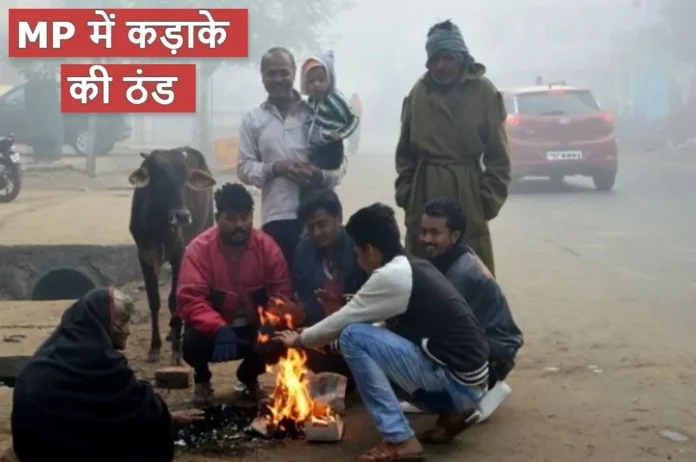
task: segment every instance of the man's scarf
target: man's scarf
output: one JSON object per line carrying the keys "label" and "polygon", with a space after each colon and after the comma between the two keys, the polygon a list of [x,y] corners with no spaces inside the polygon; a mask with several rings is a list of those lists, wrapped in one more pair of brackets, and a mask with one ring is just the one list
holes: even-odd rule
{"label": "man's scarf", "polygon": [[469,50],[466,45],[459,27],[449,20],[435,24],[430,29],[427,36],[426,49],[428,62],[435,56],[440,53],[446,51],[463,56],[463,63],[469,59]]}

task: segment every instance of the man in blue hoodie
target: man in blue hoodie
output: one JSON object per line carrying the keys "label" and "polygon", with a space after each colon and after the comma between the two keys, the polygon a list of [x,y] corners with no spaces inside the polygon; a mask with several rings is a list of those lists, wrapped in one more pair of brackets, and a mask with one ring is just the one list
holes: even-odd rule
{"label": "man in blue hoodie", "polygon": [[[310,162],[323,169],[330,170],[338,169],[342,164],[344,156],[344,147],[343,140],[349,137],[358,127],[359,119],[345,96],[337,89],[333,53],[329,51],[324,54],[310,58],[301,67],[301,92],[309,97],[309,103],[313,109],[313,116],[310,120],[308,138],[310,149],[309,158]],[[312,188],[305,188],[305,192]]]}
{"label": "man in blue hoodie", "polygon": [[[358,291],[367,277],[360,269],[357,263],[353,242],[343,226],[343,211],[341,202],[335,191],[327,189],[313,191],[305,197],[298,210],[298,217],[304,225],[307,232],[297,246],[293,263],[292,278],[299,305],[296,309],[302,309],[305,314],[305,327],[313,326],[337,310]],[[354,385],[351,372],[334,344],[320,352],[313,350],[307,350],[307,365],[315,372],[334,372],[348,377],[347,392],[353,391]]]}

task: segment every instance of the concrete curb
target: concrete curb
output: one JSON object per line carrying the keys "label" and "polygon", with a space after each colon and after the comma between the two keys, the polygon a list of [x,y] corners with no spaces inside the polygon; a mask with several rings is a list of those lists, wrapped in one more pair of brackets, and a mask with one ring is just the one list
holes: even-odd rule
{"label": "concrete curb", "polygon": [[57,269],[67,269],[81,274],[95,285],[101,286],[110,285],[119,286],[141,278],[135,245],[107,245],[103,246],[87,245],[23,245],[19,246],[0,246],[0,255],[4,255],[0,263],[0,300],[30,300],[38,282]]}

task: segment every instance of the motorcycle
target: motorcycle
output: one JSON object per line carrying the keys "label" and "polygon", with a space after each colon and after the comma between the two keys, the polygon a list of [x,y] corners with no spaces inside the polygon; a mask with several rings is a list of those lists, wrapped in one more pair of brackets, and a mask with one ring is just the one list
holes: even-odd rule
{"label": "motorcycle", "polygon": [[13,134],[5,137],[0,137],[0,203],[8,203],[14,200],[18,195],[21,189],[22,171],[20,154],[14,148],[15,138]]}

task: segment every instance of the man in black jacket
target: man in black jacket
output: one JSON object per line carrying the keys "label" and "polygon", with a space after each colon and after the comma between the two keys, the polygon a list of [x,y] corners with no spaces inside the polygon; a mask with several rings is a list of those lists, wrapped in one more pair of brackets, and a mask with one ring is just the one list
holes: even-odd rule
{"label": "man in black jacket", "polygon": [[[341,352],[352,373],[362,400],[384,440],[359,460],[398,460],[422,455],[421,441],[435,443],[447,442],[477,420],[478,414],[477,404],[487,387],[489,349],[484,332],[471,309],[456,288],[428,261],[406,255],[401,243],[399,230],[392,208],[380,203],[359,210],[352,216],[345,227],[355,246],[358,264],[370,277],[351,300],[340,309],[300,333],[286,331],[278,334],[277,339],[292,348],[310,348],[327,344],[337,339]],[[406,394],[409,401],[439,416],[436,427],[417,438],[399,406],[396,390]]]}
{"label": "man in black jacket", "polygon": [[[509,386],[504,382],[510,371],[514,368],[516,354],[523,344],[523,335],[512,316],[506,297],[492,274],[472,249],[461,242],[466,230],[466,217],[459,203],[451,198],[434,199],[426,204],[421,223],[420,240],[428,258],[454,285],[468,302],[485,331],[490,348],[489,367],[489,394],[496,397],[492,406],[486,406],[488,399],[484,398],[481,408],[483,414],[480,420],[485,420],[500,404],[510,392]],[[404,406],[405,410],[413,410]]]}

